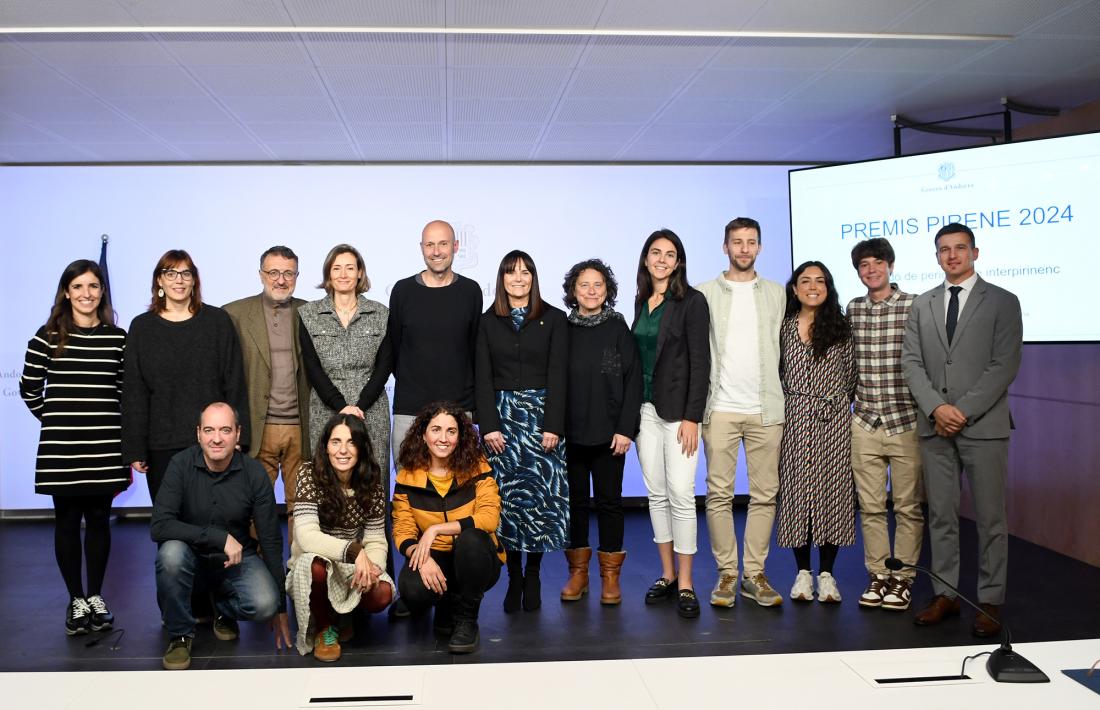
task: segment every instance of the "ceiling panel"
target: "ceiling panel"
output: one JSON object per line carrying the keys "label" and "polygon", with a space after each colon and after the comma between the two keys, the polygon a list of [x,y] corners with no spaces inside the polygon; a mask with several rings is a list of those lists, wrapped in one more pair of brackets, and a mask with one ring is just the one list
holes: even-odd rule
{"label": "ceiling panel", "polygon": [[792,98],[797,100],[816,101],[828,101],[843,95],[848,102],[858,105],[878,104],[888,100],[893,96],[918,90],[922,86],[936,79],[936,75],[923,73],[899,73],[845,72],[835,71],[818,76],[810,83],[800,89]]}
{"label": "ceiling panel", "polygon": [[275,143],[332,143],[347,142],[348,136],[342,124],[334,122],[327,123],[307,122],[272,122],[268,123],[250,123],[247,127],[250,132],[261,140],[268,144]]}
{"label": "ceiling panel", "polygon": [[469,143],[455,142],[450,149],[450,159],[458,161],[528,161],[534,148],[534,144],[489,142],[483,143]]}
{"label": "ceiling panel", "polygon": [[573,97],[650,98],[669,97],[684,86],[694,73],[689,69],[665,67],[647,69],[632,67],[599,67],[576,69],[574,82],[570,88],[569,95]]}
{"label": "ceiling panel", "polygon": [[440,141],[432,143],[409,143],[375,144],[364,145],[359,148],[364,161],[391,162],[404,162],[421,161],[430,162],[447,160],[446,146]]}
{"label": "ceiling panel", "polygon": [[736,125],[748,121],[766,109],[774,105],[774,101],[735,99],[700,99],[685,97],[680,97],[669,104],[661,113],[658,122],[679,124],[724,122],[732,125]]}
{"label": "ceiling panel", "polygon": [[282,66],[248,67],[224,66],[203,66],[193,68],[194,75],[215,94],[221,96],[317,98],[328,96],[316,70],[309,68],[286,67]]}
{"label": "ceiling panel", "polygon": [[686,97],[723,99],[742,98],[757,100],[781,98],[814,77],[817,73],[810,71],[764,71],[712,68],[699,73],[684,93]]}
{"label": "ceiling panel", "polygon": [[348,126],[354,139],[361,145],[377,143],[393,144],[398,143],[433,142],[442,141],[444,133],[444,125],[439,123],[354,123]]}
{"label": "ceiling panel", "polygon": [[570,71],[558,68],[460,68],[450,69],[448,73],[450,78],[449,95],[454,98],[501,97],[527,98],[554,97],[559,96],[570,76]]}
{"label": "ceiling panel", "polygon": [[314,62],[318,66],[442,66],[443,37],[423,34],[403,34],[373,35],[357,33],[338,33],[334,34],[303,35],[302,40]]}
{"label": "ceiling panel", "polygon": [[710,66],[714,67],[752,69],[757,68],[817,70],[826,68],[853,50],[857,44],[849,40],[815,39],[742,38],[729,41],[729,45],[719,50]]}
{"label": "ceiling panel", "polygon": [[21,121],[0,118],[0,144],[13,143],[38,143],[47,142],[57,139],[56,135]]}
{"label": "ceiling panel", "polygon": [[704,142],[710,144],[720,142],[733,131],[733,126],[724,123],[712,124],[696,124],[679,125],[671,124],[659,124],[650,126],[641,133],[639,140],[646,143],[663,142]]}
{"label": "ceiling panel", "polygon": [[457,99],[451,102],[453,120],[457,122],[484,123],[503,123],[516,122],[521,123],[544,122],[552,115],[557,102],[553,99]]}
{"label": "ceiling panel", "polygon": [[746,20],[765,4],[767,0],[723,0],[719,2],[701,2],[697,0],[670,2],[666,0],[607,0],[599,21],[599,28],[709,30],[721,29],[730,30],[742,29]]}
{"label": "ceiling panel", "polygon": [[729,40],[709,38],[661,38],[639,37],[595,37],[591,42],[582,62],[582,66],[671,67],[682,67],[695,68],[704,65],[726,46]]}
{"label": "ceiling panel", "polygon": [[81,27],[104,26],[135,26],[139,24],[116,0],[60,0],[2,0],[2,22],[5,26],[18,27],[51,27],[66,26]]}
{"label": "ceiling panel", "polygon": [[182,34],[160,34],[156,36],[161,46],[180,63],[194,66],[217,65],[255,66],[280,65],[312,65],[298,35],[267,33],[241,34],[237,33],[186,33]]}
{"label": "ceiling panel", "polygon": [[581,53],[589,43],[589,38],[550,36],[508,36],[475,35],[471,36],[448,36],[447,41],[448,65],[458,67],[468,66],[513,67],[571,67],[575,65]]}
{"label": "ceiling panel", "polygon": [[292,23],[282,0],[121,0],[120,5],[142,26],[288,26]]}
{"label": "ceiling panel", "polygon": [[451,140],[457,143],[522,143],[530,145],[538,139],[542,131],[542,124],[507,123],[456,123],[451,126]]}
{"label": "ceiling panel", "polygon": [[152,123],[146,124],[147,128],[166,141],[170,143],[182,145],[193,143],[247,143],[253,141],[248,132],[235,123],[173,122],[175,123]]}
{"label": "ceiling panel", "polygon": [[112,99],[110,105],[133,120],[141,122],[227,122],[233,119],[220,104],[209,98],[171,98],[149,99],[138,97]]}
{"label": "ceiling panel", "polygon": [[57,68],[94,95],[106,98],[125,97],[137,98],[172,97],[205,97],[205,92],[183,68],[167,66],[132,66],[120,67],[69,65]]}
{"label": "ceiling panel", "polygon": [[556,117],[558,121],[571,122],[639,123],[648,121],[666,102],[665,98],[626,99],[618,98],[567,98],[562,101]]}
{"label": "ceiling panel", "polygon": [[115,124],[97,123],[62,123],[50,124],[50,131],[70,142],[91,144],[98,143],[157,143],[157,139],[134,124],[121,120]]}
{"label": "ceiling panel", "polygon": [[543,142],[533,158],[542,161],[571,161],[579,162],[602,161],[612,161],[624,145],[620,143],[558,142]]}
{"label": "ceiling panel", "polygon": [[17,41],[22,47],[47,64],[58,65],[154,66],[159,65],[175,66],[177,61],[147,34],[122,35],[118,34],[55,34],[51,35],[19,35]]}
{"label": "ceiling panel", "polygon": [[445,14],[445,3],[436,0],[281,0],[295,26],[312,26],[439,27],[444,26]]}
{"label": "ceiling panel", "polygon": [[635,143],[622,150],[615,160],[629,161],[692,162],[702,159],[703,154],[712,146],[708,143],[694,142],[659,142],[655,143]]}
{"label": "ceiling panel", "polygon": [[219,142],[206,144],[198,143],[179,147],[185,156],[184,160],[188,160],[204,162],[232,162],[255,161],[269,161],[273,159],[273,153],[265,148],[255,144],[243,143],[229,145]]}
{"label": "ceiling panel", "polygon": [[158,143],[100,143],[87,145],[89,152],[93,154],[96,160],[107,162],[175,162],[188,159],[187,154],[180,150]]}
{"label": "ceiling panel", "polygon": [[1064,12],[1069,4],[1082,4],[1075,3],[1047,2],[1043,0],[968,0],[961,2],[954,0],[928,0],[892,29],[897,31],[915,33],[959,33],[1015,35],[1043,19]]}
{"label": "ceiling panel", "polygon": [[18,143],[6,144],[2,146],[3,152],[10,156],[10,160],[17,162],[43,162],[47,163],[60,162],[84,162],[105,160],[100,155],[96,155],[86,148],[68,143],[58,141],[41,143]]}
{"label": "ceiling panel", "polygon": [[854,50],[830,67],[839,71],[902,72],[941,72],[948,71],[966,61],[971,60],[1000,46],[986,42],[907,42],[903,43],[876,41]]}
{"label": "ceiling panel", "polygon": [[348,122],[442,122],[446,115],[445,102],[441,99],[391,99],[369,98],[347,98],[336,101],[343,117]]}
{"label": "ceiling panel", "polygon": [[440,69],[409,67],[323,67],[319,71],[332,95],[339,98],[355,97],[428,98],[443,96],[444,71]]}
{"label": "ceiling panel", "polygon": [[872,32],[884,30],[901,14],[913,7],[921,5],[926,0],[831,0],[827,2],[806,2],[802,0],[769,0],[742,27],[746,30],[776,30],[834,32]]}
{"label": "ceiling panel", "polygon": [[556,123],[547,130],[545,141],[552,143],[599,143],[608,144],[617,142],[621,144],[632,138],[643,128],[643,124],[571,123]]}
{"label": "ceiling panel", "polygon": [[[118,121],[120,117],[117,112],[112,110],[102,101],[82,95],[78,98],[63,98],[20,96],[18,101],[8,101],[0,105],[0,109],[29,121],[45,123],[58,122],[68,123],[75,122],[87,122],[110,123]],[[0,95],[4,95],[1,88]]]}
{"label": "ceiling panel", "polygon": [[1056,13],[1045,20],[1033,26],[1030,35],[1055,36],[1068,36],[1086,38],[1100,38],[1100,2],[1092,2],[1078,3],[1067,11]]}
{"label": "ceiling panel", "polygon": [[[1066,71],[1093,64],[1100,55],[1100,39],[1079,39],[1064,37],[1055,39],[1022,38],[1001,46],[962,67],[967,73],[982,73],[1002,75],[1048,75],[1055,77]],[[1058,48],[1057,52],[1052,51],[1055,44]]]}
{"label": "ceiling panel", "polygon": [[549,2],[541,0],[446,0],[446,21],[448,26],[467,27],[592,28],[601,16],[602,3],[589,0],[556,0]]}
{"label": "ceiling panel", "polygon": [[[80,98],[86,95],[74,83],[63,78],[58,72],[41,65],[33,65],[16,69],[9,67],[0,72],[0,97],[4,98],[0,105],[7,109],[18,111],[22,98]],[[12,100],[18,96],[20,101]]]}
{"label": "ceiling panel", "polygon": [[268,142],[264,144],[274,153],[275,159],[282,161],[354,161],[360,159],[354,147],[350,143],[306,142],[291,143],[276,142]]}
{"label": "ceiling panel", "polygon": [[268,98],[264,97],[219,97],[219,101],[235,116],[244,122],[263,121],[309,121],[321,122],[337,120],[337,114],[331,102],[327,99]]}

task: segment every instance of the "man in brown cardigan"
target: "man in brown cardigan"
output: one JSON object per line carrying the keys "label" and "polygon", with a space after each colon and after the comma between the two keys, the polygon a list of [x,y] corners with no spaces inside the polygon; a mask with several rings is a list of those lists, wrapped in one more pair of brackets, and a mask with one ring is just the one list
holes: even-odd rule
{"label": "man in brown cardigan", "polygon": [[[302,461],[309,459],[311,446],[308,437],[309,388],[299,349],[297,308],[306,302],[293,297],[298,273],[298,257],[289,247],[273,246],[261,254],[259,275],[264,288],[261,294],[238,300],[223,306],[231,318],[240,338],[253,436],[252,455],[261,462],[273,484],[281,470],[288,516],[292,514],[295,498],[295,476]],[[288,522],[288,539],[293,539],[292,517]]]}

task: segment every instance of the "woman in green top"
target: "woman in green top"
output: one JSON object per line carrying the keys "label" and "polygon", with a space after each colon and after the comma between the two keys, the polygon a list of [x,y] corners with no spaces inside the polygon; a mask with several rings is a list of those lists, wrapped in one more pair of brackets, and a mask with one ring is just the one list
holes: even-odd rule
{"label": "woman in green top", "polygon": [[661,229],[648,236],[639,259],[633,332],[639,348],[642,363],[644,392],[637,451],[648,493],[650,515],[662,568],[661,575],[646,593],[646,603],[656,603],[671,597],[677,589],[678,613],[687,619],[699,616],[699,604],[692,586],[692,559],[696,550],[697,522],[694,487],[698,460],[699,424],[703,417],[709,385],[709,311],[703,294],[687,285],[685,248],[677,235],[669,229]]}

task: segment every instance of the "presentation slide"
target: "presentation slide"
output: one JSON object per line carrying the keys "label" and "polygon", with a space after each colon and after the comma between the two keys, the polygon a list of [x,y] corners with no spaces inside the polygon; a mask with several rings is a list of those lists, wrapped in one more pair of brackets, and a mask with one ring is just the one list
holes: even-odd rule
{"label": "presentation slide", "polygon": [[[75,258],[98,258],[102,234],[109,235],[109,265],[114,301],[123,328],[149,305],[152,268],[167,248],[188,249],[201,272],[203,300],[216,305],[261,292],[257,258],[269,245],[286,244],[301,257],[296,296],[318,300],[323,257],[333,245],[346,241],[362,251],[373,286],[366,296],[386,304],[394,282],[424,269],[418,244],[422,227],[431,219],[445,219],[455,226],[461,246],[454,268],[479,282],[489,303],[500,258],[514,247],[529,251],[537,265],[544,299],[561,307],[563,275],[574,262],[598,256],[612,265],[620,285],[618,309],[631,322],[639,249],[655,228],[670,227],[684,239],[690,281],[696,283],[716,277],[729,264],[721,249],[724,225],[735,216],[753,216],[762,223],[764,248],[756,268],[766,277],[783,283],[790,274],[787,166],[116,166],[0,167],[0,220],[8,247],[0,289],[5,304],[2,357],[4,438],[0,459],[0,510],[50,508],[51,499],[32,492],[39,426],[17,394],[27,341],[46,320],[62,269]],[[646,492],[633,450],[628,455],[623,494],[643,497]],[[117,499],[116,507],[149,506],[146,482],[136,473],[134,485]],[[696,492],[705,493],[705,467],[700,452]],[[737,492],[747,492],[743,458],[738,471]]]}
{"label": "presentation slide", "polygon": [[1016,293],[1022,305],[1025,341],[1032,342],[1100,341],[1100,321],[1090,309],[1086,288],[1094,277],[1091,262],[1100,228],[1100,133],[1080,135],[793,171],[789,174],[793,264],[819,259],[833,271],[842,304],[865,292],[850,261],[851,248],[860,240],[887,237],[896,252],[894,279],[906,292],[921,293],[943,283],[944,277],[936,261],[934,236],[942,226],[956,221],[973,229],[979,253],[975,268],[982,278]]}

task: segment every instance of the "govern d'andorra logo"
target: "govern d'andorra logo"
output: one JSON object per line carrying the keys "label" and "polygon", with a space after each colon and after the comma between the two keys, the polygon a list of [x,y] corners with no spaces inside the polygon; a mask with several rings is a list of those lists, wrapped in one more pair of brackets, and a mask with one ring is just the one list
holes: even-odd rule
{"label": "govern d'andorra logo", "polygon": [[956,174],[954,162],[943,162],[938,167],[937,174],[940,180],[945,181],[950,181]]}

